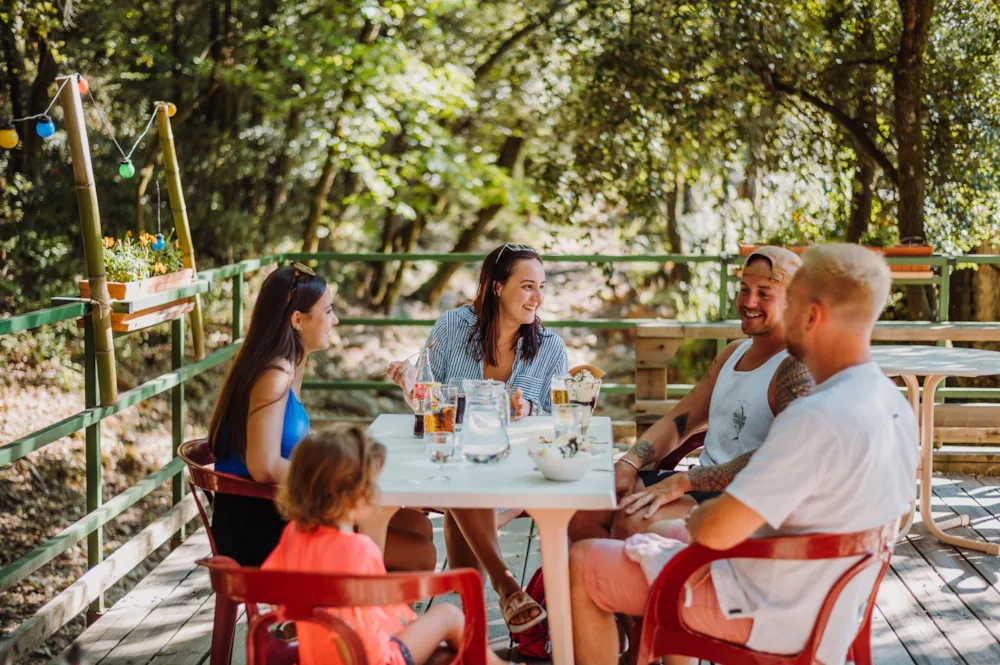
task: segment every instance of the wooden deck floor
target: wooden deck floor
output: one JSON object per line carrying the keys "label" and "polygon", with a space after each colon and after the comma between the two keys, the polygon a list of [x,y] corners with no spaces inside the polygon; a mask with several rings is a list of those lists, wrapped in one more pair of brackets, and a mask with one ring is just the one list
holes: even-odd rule
{"label": "wooden deck floor", "polygon": [[[905,542],[897,546],[890,570],[878,596],[873,642],[874,659],[877,664],[939,665],[946,663],[993,665],[1000,663],[1000,558],[944,545],[929,537],[918,521]],[[200,529],[78,639],[87,665],[201,665],[208,662],[214,602],[206,572],[193,564],[209,551],[204,532]],[[934,479],[934,512],[937,519],[956,513],[969,514],[972,525],[954,530],[960,535],[1000,542],[1000,479],[951,475]],[[525,582],[540,563],[538,540],[530,520],[518,519],[502,531],[501,542],[510,569]],[[495,596],[490,589],[487,596],[491,644],[496,650],[509,647],[509,637],[497,609]],[[233,661],[235,665],[245,664],[245,623],[241,619],[242,633],[238,630]],[[439,553],[444,553],[440,516],[434,522]]]}

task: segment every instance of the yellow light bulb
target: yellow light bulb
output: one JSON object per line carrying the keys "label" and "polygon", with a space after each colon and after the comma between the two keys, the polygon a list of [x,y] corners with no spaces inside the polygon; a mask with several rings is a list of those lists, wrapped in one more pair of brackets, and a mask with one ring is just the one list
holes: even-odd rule
{"label": "yellow light bulb", "polygon": [[167,107],[167,113],[170,118],[174,117],[177,112],[177,108],[175,104],[168,102]]}
{"label": "yellow light bulb", "polygon": [[7,149],[12,149],[18,145],[19,137],[15,128],[11,125],[9,125],[0,130],[0,147]]}

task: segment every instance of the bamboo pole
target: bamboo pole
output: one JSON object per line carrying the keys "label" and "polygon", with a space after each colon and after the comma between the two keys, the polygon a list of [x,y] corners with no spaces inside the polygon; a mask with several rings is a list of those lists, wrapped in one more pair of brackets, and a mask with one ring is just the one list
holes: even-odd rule
{"label": "bamboo pole", "polygon": [[[170,202],[174,223],[183,257],[184,266],[191,269],[194,275],[197,275],[196,269],[193,244],[180,177],[179,163],[175,148],[173,135],[166,102],[157,102],[157,118],[158,132],[163,159]],[[201,299],[199,294],[194,297],[195,304],[191,313],[192,333],[195,359],[202,360],[205,356],[205,349]]]}
{"label": "bamboo pole", "polygon": [[[60,104],[63,110],[74,175],[91,299],[95,306],[92,312],[101,406],[113,406],[118,400],[116,367],[111,326],[111,309],[105,269],[103,240],[97,194],[94,181],[90,150],[79,89],[75,82],[75,75],[56,78],[62,87],[60,95]],[[64,85],[66,79],[72,79]]]}

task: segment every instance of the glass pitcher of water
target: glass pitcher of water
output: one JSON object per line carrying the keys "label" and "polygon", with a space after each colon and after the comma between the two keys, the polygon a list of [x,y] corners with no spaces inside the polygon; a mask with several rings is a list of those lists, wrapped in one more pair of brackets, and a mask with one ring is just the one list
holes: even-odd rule
{"label": "glass pitcher of water", "polygon": [[463,458],[470,463],[496,463],[506,458],[510,451],[510,445],[507,430],[509,414],[509,399],[502,383],[495,381],[465,381],[463,385],[467,395],[460,442],[460,447]]}

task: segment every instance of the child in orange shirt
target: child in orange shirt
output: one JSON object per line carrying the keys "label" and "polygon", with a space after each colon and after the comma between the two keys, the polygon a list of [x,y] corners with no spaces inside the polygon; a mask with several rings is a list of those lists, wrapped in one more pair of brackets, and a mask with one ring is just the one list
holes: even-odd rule
{"label": "child in orange shirt", "polygon": [[[385,575],[382,547],[368,536],[353,531],[358,522],[371,520],[374,512],[378,478],[384,465],[386,450],[381,444],[369,441],[358,426],[342,426],[312,433],[294,448],[288,473],[280,486],[277,502],[282,517],[288,521],[278,545],[262,565],[262,569],[346,574]],[[335,609],[336,614],[353,628],[363,642],[370,665],[424,665],[443,642],[456,650],[461,644],[465,617],[457,606],[441,603],[419,616],[405,605]],[[319,625],[303,622],[298,625],[300,665],[326,665],[339,662],[333,634]],[[503,665],[503,661],[487,648],[488,665]]]}

